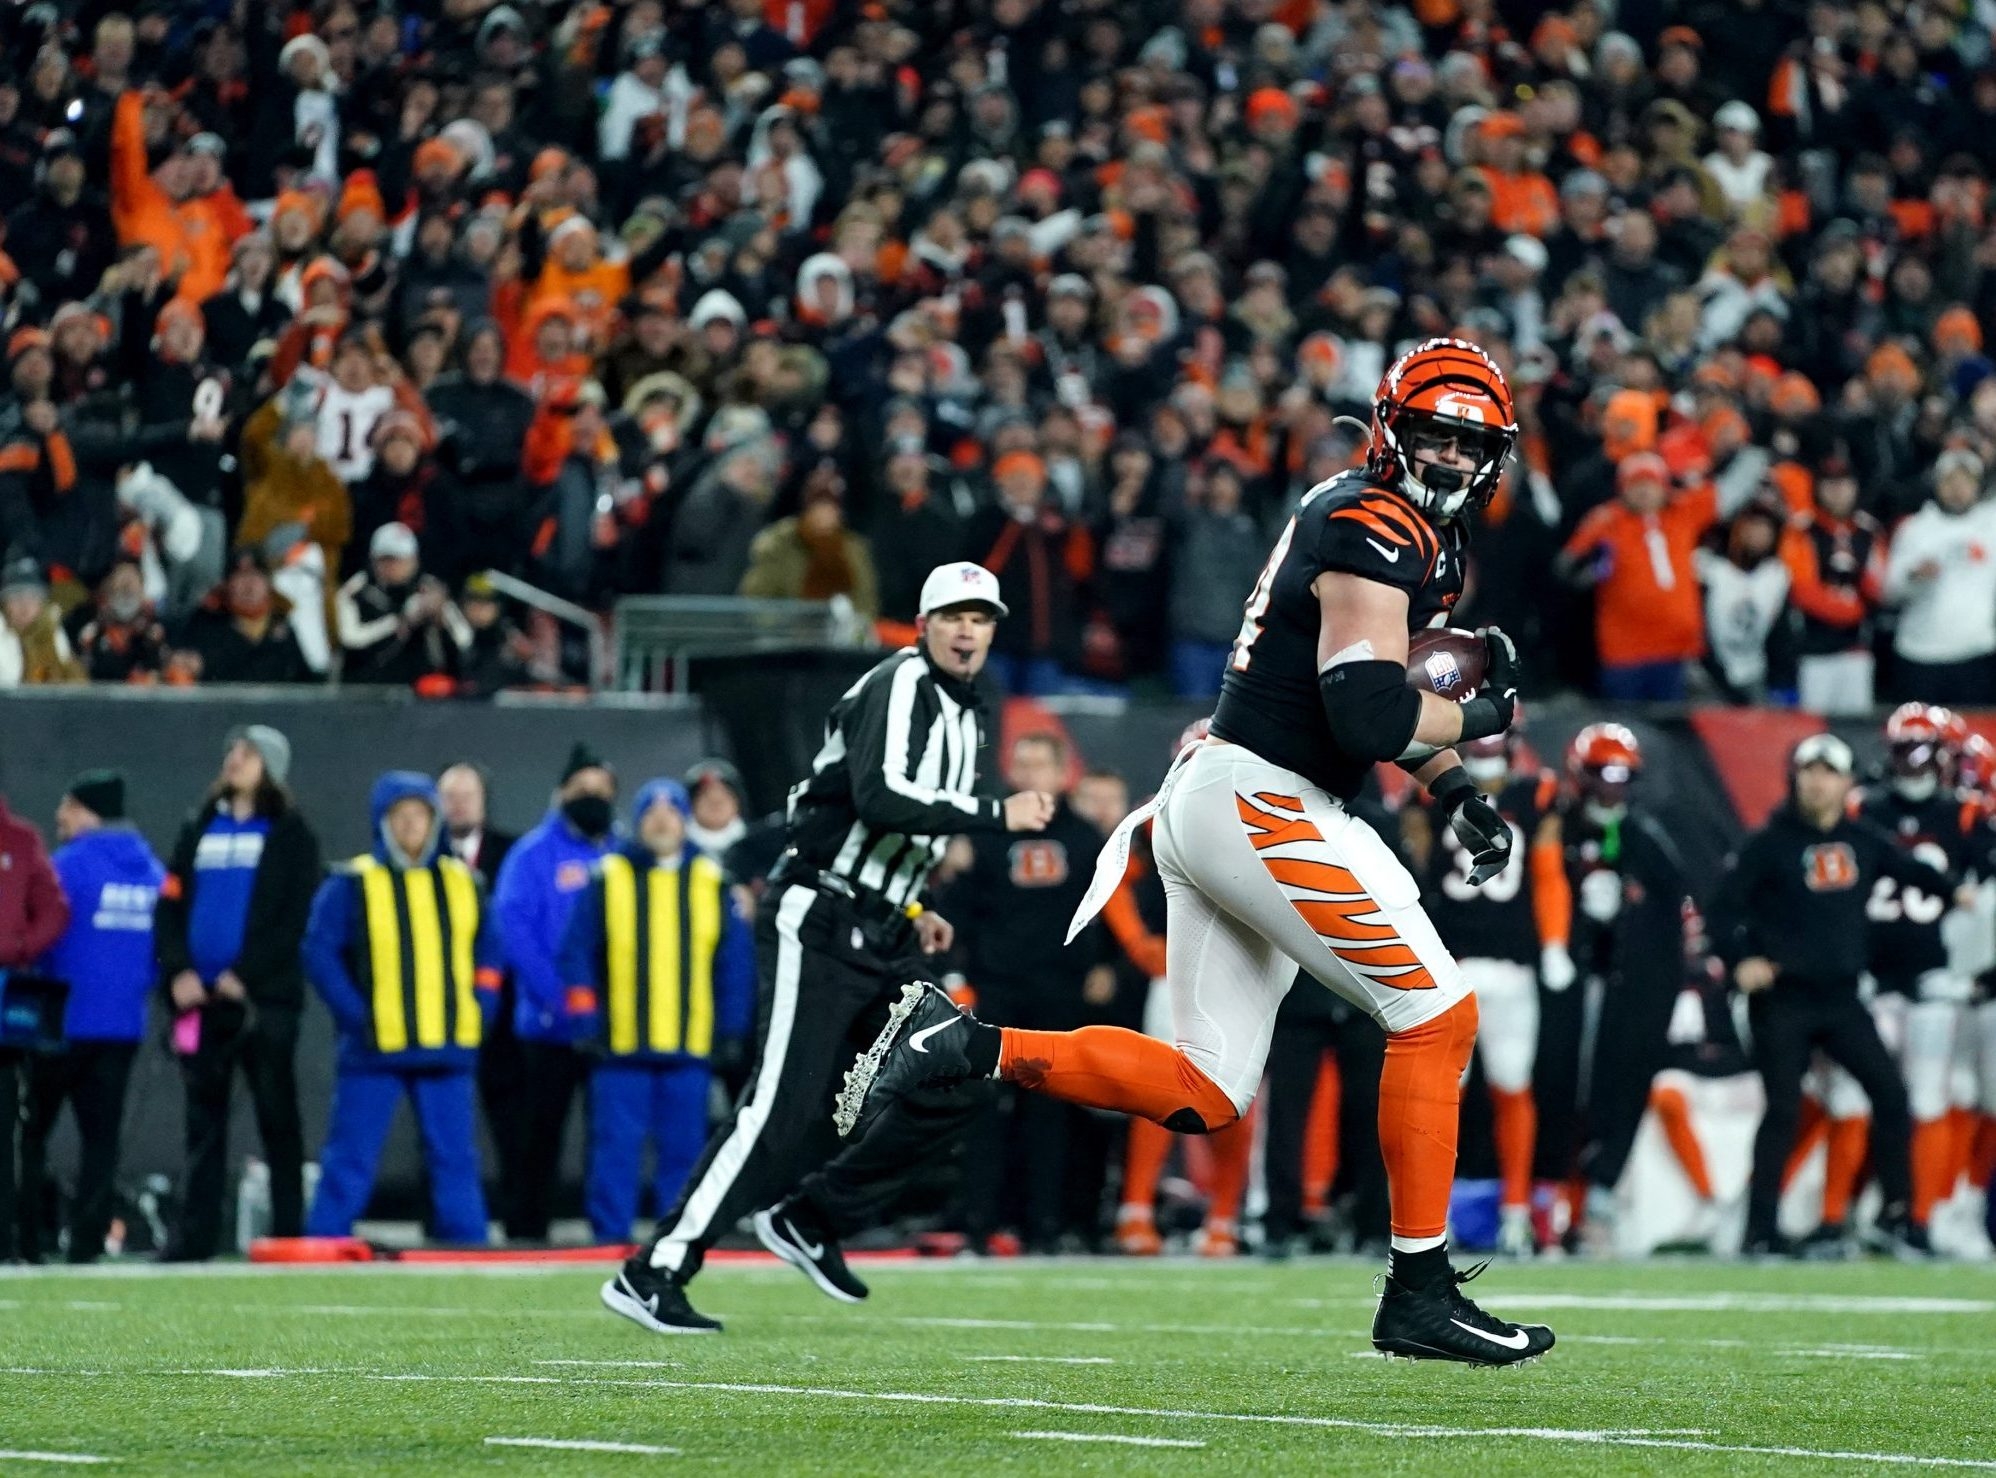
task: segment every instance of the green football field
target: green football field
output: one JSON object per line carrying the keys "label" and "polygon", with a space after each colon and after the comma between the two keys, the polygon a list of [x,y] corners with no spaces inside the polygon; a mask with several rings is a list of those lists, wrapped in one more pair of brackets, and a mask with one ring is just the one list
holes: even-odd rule
{"label": "green football field", "polygon": [[1472,1287],[1496,1311],[1553,1323],[1561,1343],[1540,1365],[1507,1373],[1379,1360],[1366,1353],[1373,1265],[1352,1263],[1022,1262],[873,1266],[874,1297],[860,1309],[832,1305],[786,1268],[715,1267],[696,1285],[701,1307],[729,1321],[718,1338],[654,1337],[600,1309],[594,1269],[441,1271],[389,1266],[313,1271],[30,1270],[0,1280],[0,1471],[62,1471],[53,1464],[102,1460],[119,1472],[303,1474],[714,1471],[761,1474],[1032,1472],[1180,1473],[1801,1473],[1921,1467],[1996,1470],[1996,1268],[1876,1264],[1761,1267],[1694,1262],[1496,1267]]}

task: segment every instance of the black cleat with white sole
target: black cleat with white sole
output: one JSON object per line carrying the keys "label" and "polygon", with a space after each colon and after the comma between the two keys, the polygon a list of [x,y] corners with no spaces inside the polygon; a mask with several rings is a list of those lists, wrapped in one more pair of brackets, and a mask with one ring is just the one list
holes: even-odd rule
{"label": "black cleat with white sole", "polygon": [[1555,1344],[1553,1332],[1545,1325],[1512,1323],[1487,1314],[1461,1292],[1459,1286],[1481,1274],[1486,1263],[1467,1270],[1449,1273],[1442,1282],[1423,1288],[1410,1287],[1387,1274],[1372,1331],[1373,1347],[1390,1357],[1450,1361],[1488,1367],[1519,1365],[1539,1358]]}
{"label": "black cleat with white sole", "polygon": [[627,1260],[617,1275],[601,1286],[601,1300],[608,1309],[653,1332],[663,1334],[710,1334],[722,1331],[722,1323],[696,1312],[687,1300],[683,1284],[669,1272],[651,1267],[642,1253]]}
{"label": "black cleat with white sole", "polygon": [[844,1303],[858,1303],[867,1297],[870,1289],[847,1267],[840,1246],[806,1204],[793,1197],[775,1207],[756,1213],[753,1219],[754,1232],[767,1250],[799,1269],[826,1295]]}
{"label": "black cleat with white sole", "polygon": [[979,1024],[974,1016],[960,1009],[938,985],[919,980],[904,986],[881,1032],[845,1075],[844,1086],[835,1098],[834,1121],[838,1134],[846,1139],[873,1122],[891,1103],[922,1088],[958,1083],[976,1075],[966,1053]]}

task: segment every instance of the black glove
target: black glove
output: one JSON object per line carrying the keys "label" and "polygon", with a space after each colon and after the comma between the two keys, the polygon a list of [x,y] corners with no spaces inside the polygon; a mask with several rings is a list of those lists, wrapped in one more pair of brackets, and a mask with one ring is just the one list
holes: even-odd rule
{"label": "black glove", "polygon": [[1459,741],[1469,741],[1488,737],[1508,730],[1515,717],[1520,666],[1514,644],[1499,628],[1493,626],[1478,629],[1486,645],[1486,678],[1477,696],[1462,704],[1462,728]]}
{"label": "black glove", "polygon": [[1473,865],[1468,880],[1472,886],[1479,886],[1500,874],[1510,861],[1514,843],[1512,828],[1459,765],[1436,779],[1429,787],[1456,837],[1471,856]]}

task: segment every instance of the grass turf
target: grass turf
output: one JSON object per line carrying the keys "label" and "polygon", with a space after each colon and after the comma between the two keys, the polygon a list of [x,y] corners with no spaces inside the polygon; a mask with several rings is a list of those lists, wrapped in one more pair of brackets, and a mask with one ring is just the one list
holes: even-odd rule
{"label": "grass turf", "polygon": [[[1496,1267],[1470,1290],[1500,1313],[1552,1322],[1562,1343],[1542,1364],[1504,1373],[1367,1358],[1371,1264],[1305,1261],[1286,1265],[1025,1261],[869,1268],[875,1296],[857,1310],[831,1304],[787,1268],[713,1268],[695,1285],[698,1306],[729,1321],[726,1335],[700,1339],[651,1337],[597,1305],[601,1270],[476,1273],[433,1269],[29,1271],[0,1280],[0,1472],[21,1452],[99,1456],[132,1473],[611,1473],[675,1464],[752,1473],[1044,1472],[1429,1473],[1446,1464],[1477,1474],[1871,1472],[1916,1459],[1922,1466],[1996,1470],[1996,1268],[1878,1264],[1763,1267],[1692,1262]],[[675,1454],[495,1445],[490,1438],[629,1444]]]}

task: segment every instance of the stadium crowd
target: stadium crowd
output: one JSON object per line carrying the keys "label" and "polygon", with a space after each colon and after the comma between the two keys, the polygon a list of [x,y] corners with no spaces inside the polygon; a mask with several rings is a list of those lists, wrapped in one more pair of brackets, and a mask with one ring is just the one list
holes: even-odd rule
{"label": "stadium crowd", "polygon": [[624,593],[842,597],[895,638],[928,568],[961,554],[997,570],[1029,615],[1004,633],[998,675],[1016,691],[1211,690],[1272,531],[1307,488],[1354,458],[1352,430],[1396,344],[1441,332],[1473,338],[1510,370],[1524,431],[1517,465],[1480,531],[1475,610],[1549,654],[1540,679],[1627,698],[1770,699],[1851,712],[1881,694],[1967,704],[1996,698],[1996,603],[1986,490],[1996,449],[1996,225],[1986,206],[1996,82],[1985,23],[1936,0],[1661,0],[1559,8],[1510,0],[1068,0],[532,0],[446,0],[389,8],[342,0],[90,0],[0,13],[0,283],[8,382],[0,404],[0,682],[391,682],[438,694],[562,680],[560,652],[532,638],[481,572],[498,570],[599,610]]}

